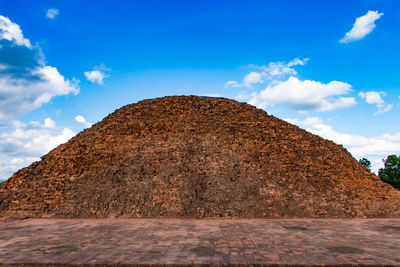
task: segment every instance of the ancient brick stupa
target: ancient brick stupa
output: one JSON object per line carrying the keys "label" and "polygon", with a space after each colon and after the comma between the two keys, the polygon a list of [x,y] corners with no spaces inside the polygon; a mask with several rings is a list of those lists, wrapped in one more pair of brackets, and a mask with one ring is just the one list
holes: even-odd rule
{"label": "ancient brick stupa", "polygon": [[122,217],[132,218],[141,217],[149,218],[154,217],[202,218],[209,217],[264,218],[328,217],[334,218],[353,217],[400,217],[400,192],[382,182],[354,159],[343,147],[305,131],[250,105],[222,98],[190,96],[174,96],[148,100],[125,106],[111,114],[102,121],[83,131],[66,143],[57,147],[32,165],[19,171],[0,187],[0,216],[11,216],[89,218]]}

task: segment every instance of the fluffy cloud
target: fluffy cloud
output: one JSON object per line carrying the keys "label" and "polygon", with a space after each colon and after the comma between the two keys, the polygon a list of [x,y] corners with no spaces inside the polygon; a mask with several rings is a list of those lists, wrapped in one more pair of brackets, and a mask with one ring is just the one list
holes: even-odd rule
{"label": "fluffy cloud", "polygon": [[363,137],[365,136],[337,132],[330,126],[326,124],[318,117],[310,117],[302,121],[295,119],[284,119],[293,124],[295,124],[313,133],[342,145],[347,148],[352,155],[358,159],[365,157],[371,161],[372,165],[372,169],[376,174],[379,168],[383,167],[382,159],[383,159],[392,154],[398,154],[400,150],[400,133],[392,135],[388,134],[384,134],[380,136],[372,137]]}
{"label": "fluffy cloud", "polygon": [[251,65],[249,66],[256,69],[259,71],[253,71],[246,75],[243,79],[242,83],[233,80],[225,82],[225,87],[245,87],[249,88],[256,84],[261,84],[267,81],[273,82],[280,79],[287,77],[290,75],[296,75],[297,71],[292,67],[299,65],[305,65],[309,58],[302,59],[296,58],[288,63],[282,62],[271,62],[267,65],[261,65],[263,66],[255,65]]}
{"label": "fluffy cloud", "polygon": [[386,95],[384,92],[380,91],[381,92],[374,91],[370,91],[368,92],[360,92],[359,95],[362,99],[365,99],[366,103],[373,105],[377,105],[375,106],[379,109],[378,110],[374,115],[384,113],[390,110],[393,106],[392,104],[386,104],[382,97]]}
{"label": "fluffy cloud", "polygon": [[65,142],[76,134],[69,128],[61,128],[57,127],[55,122],[50,118],[46,118],[43,123],[35,121],[25,124],[15,120],[12,124],[13,131],[0,134],[0,152],[3,157],[12,158],[9,161],[0,160],[0,179],[8,178],[11,174],[20,168],[29,164],[36,160],[41,156],[47,153],[52,149]]}
{"label": "fluffy cloud", "polygon": [[86,120],[83,116],[79,115],[75,116],[75,121],[79,123],[83,124],[87,127],[91,127],[92,123],[86,121]]}
{"label": "fluffy cloud", "polygon": [[252,87],[253,85],[254,84],[263,83],[262,74],[263,73],[255,72],[250,72],[249,74],[244,77],[243,81],[243,85],[246,87]]}
{"label": "fluffy cloud", "polygon": [[345,36],[339,41],[342,43],[347,43],[358,40],[363,38],[368,34],[373,31],[376,26],[375,21],[379,19],[384,14],[382,13],[378,13],[378,11],[370,11],[372,10],[368,11],[366,15],[356,18],[356,20],[351,30],[345,34]]}
{"label": "fluffy cloud", "polygon": [[107,77],[109,76],[108,73],[110,70],[104,66],[104,64],[99,65],[101,66],[95,66],[93,70],[91,71],[84,72],[85,77],[90,81],[90,82],[95,83],[102,85],[104,84],[103,80]]}
{"label": "fluffy cloud", "polygon": [[55,17],[59,15],[59,9],[55,8],[49,8],[46,13],[46,17],[50,19],[55,19]]}
{"label": "fluffy cloud", "polygon": [[353,91],[351,85],[347,83],[338,81],[332,81],[326,84],[317,81],[309,80],[302,80],[295,76],[298,74],[294,67],[305,65],[309,59],[307,58],[302,59],[296,58],[288,63],[282,62],[271,62],[267,65],[262,66],[250,65],[250,66],[259,70],[258,72],[251,72],[244,77],[242,84],[235,81],[229,81],[224,85],[227,87],[245,87],[250,88],[257,84],[266,83],[267,87],[262,90],[253,92],[243,92],[235,97],[236,99],[247,102],[260,108],[264,108],[278,104],[283,104],[296,109],[301,113],[306,113],[310,111],[316,111],[323,112],[346,108],[356,104],[355,97],[348,97],[342,96]]}
{"label": "fluffy cloud", "polygon": [[0,15],[0,40],[6,40],[19,46],[25,46],[29,48],[31,47],[31,44],[29,40],[25,38],[24,37],[19,25],[16,24],[12,22],[6,17]]}
{"label": "fluffy cloud", "polygon": [[28,124],[24,124],[18,121],[14,121],[12,124],[13,131],[0,134],[0,152],[5,155],[12,156],[39,157],[48,152],[60,144],[65,142],[76,134],[68,128],[59,129],[51,118],[46,118],[43,124],[35,121]]}
{"label": "fluffy cloud", "polygon": [[309,59],[310,58],[298,59],[300,58],[295,58],[295,59],[287,63],[283,62],[270,62],[268,65],[264,66],[255,66],[262,70],[261,75],[262,73],[262,76],[269,80],[273,79],[277,79],[287,76],[285,77],[292,75],[297,75],[297,71],[292,67],[300,65],[301,66],[306,64]]}
{"label": "fluffy cloud", "polygon": [[253,94],[250,98],[248,102],[253,105],[263,108],[276,104],[281,103],[294,108],[301,112],[316,111],[320,111],[324,112],[348,107],[357,103],[353,97],[336,97],[340,95],[347,94],[352,91],[351,85],[343,82],[336,81],[332,81],[326,84],[320,82],[309,80],[305,80],[303,81],[295,77],[291,76],[288,80],[268,87],[258,93]]}
{"label": "fluffy cloud", "polygon": [[90,71],[84,72],[85,77],[90,81],[93,83],[96,83],[101,85],[104,84],[103,81],[104,77],[105,79],[105,74],[103,72],[96,70],[92,70],[94,71]]}
{"label": "fluffy cloud", "polygon": [[55,67],[46,65],[41,49],[37,46],[32,46],[29,40],[24,37],[20,28],[17,24],[13,23],[6,17],[0,15],[0,60],[1,64],[0,71],[0,120],[7,119],[30,111],[48,102],[55,96],[66,95],[71,93],[78,94],[79,90],[78,82],[65,79],[58,71]]}

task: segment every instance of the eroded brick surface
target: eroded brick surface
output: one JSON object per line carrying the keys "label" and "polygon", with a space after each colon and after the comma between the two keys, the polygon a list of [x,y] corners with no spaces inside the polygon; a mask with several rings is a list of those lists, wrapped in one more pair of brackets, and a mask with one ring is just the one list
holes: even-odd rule
{"label": "eroded brick surface", "polygon": [[242,219],[205,219],[201,220],[173,219],[110,219],[96,220],[36,219],[14,220],[3,218],[0,222],[0,264],[7,264],[140,264],[313,264],[339,265],[343,264],[384,265],[400,265],[400,219],[356,219],[351,220],[335,219],[260,219],[256,220]]}
{"label": "eroded brick surface", "polygon": [[37,217],[81,218],[144,217],[195,218],[216,217],[256,218],[351,217],[400,217],[400,192],[382,182],[354,159],[344,148],[267,114],[247,104],[220,98],[184,96],[147,100],[123,107],[46,155],[41,160],[18,172],[0,187],[0,214]]}

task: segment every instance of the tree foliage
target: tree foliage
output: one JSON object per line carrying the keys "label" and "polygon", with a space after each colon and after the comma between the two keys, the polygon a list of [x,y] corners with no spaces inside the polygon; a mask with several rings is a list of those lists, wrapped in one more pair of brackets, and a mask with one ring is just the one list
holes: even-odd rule
{"label": "tree foliage", "polygon": [[368,159],[364,158],[363,158],[359,160],[359,164],[360,163],[366,167],[370,172],[371,170],[371,163]]}
{"label": "tree foliage", "polygon": [[382,181],[387,183],[391,185],[397,189],[400,189],[400,157],[399,157],[395,155],[389,155],[385,161],[384,159],[384,168],[379,169],[379,176]]}

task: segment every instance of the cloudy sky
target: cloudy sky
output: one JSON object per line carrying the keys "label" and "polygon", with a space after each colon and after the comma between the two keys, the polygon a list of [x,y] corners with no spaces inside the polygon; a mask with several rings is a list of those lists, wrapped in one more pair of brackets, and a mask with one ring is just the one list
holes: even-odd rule
{"label": "cloudy sky", "polygon": [[198,95],[221,96],[249,103],[323,137],[344,145],[357,158],[366,157],[372,161],[375,173],[382,164],[382,159],[391,154],[400,154],[400,2],[388,0],[320,1],[266,1],[262,0],[234,1],[182,1],[86,1],[0,0],[0,180],[6,179],[20,168],[28,165],[61,143],[65,142],[83,129],[100,120],[119,107],[145,99],[170,95]]}

